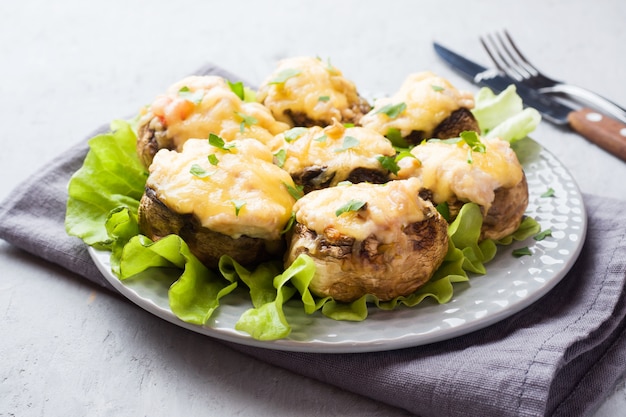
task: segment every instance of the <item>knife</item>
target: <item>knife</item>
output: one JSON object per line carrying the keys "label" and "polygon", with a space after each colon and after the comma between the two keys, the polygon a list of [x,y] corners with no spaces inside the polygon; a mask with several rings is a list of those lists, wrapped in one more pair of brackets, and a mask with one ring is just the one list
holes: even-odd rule
{"label": "knife", "polygon": [[[576,109],[565,104],[552,97],[544,95],[533,89],[524,85],[516,84],[517,93],[522,99],[525,106],[532,107],[539,111],[546,120],[560,126],[568,126],[583,137],[624,161],[626,161],[626,124],[588,108]],[[467,59],[436,42],[433,43],[435,51],[442,59],[463,76],[478,85],[488,87],[498,94],[516,81],[500,73],[495,69],[488,68]]]}

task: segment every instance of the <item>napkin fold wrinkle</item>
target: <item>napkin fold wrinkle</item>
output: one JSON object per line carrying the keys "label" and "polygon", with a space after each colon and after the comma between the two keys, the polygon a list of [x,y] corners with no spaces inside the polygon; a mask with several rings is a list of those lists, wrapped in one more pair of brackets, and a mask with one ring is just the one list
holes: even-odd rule
{"label": "napkin fold wrinkle", "polygon": [[[234,349],[266,362],[409,411],[421,416],[584,416],[594,412],[626,370],[626,202],[592,195],[583,195],[588,217],[587,236],[580,256],[570,271],[554,289],[531,306],[487,328],[449,340],[418,347],[371,353],[338,354],[286,352],[224,342]],[[66,235],[64,223],[68,183],[71,176],[81,165],[88,149],[85,138],[18,186],[0,205],[0,237],[15,246],[58,265],[110,290],[114,291],[92,261],[82,240]],[[195,73],[223,76],[233,82],[242,79],[210,63]],[[93,132],[88,138],[108,130],[107,124]]]}

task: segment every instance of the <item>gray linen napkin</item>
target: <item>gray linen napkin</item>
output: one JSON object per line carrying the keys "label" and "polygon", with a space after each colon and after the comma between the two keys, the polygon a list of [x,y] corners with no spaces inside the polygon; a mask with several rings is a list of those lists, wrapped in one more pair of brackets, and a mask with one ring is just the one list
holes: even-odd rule
{"label": "gray linen napkin", "polygon": [[[430,345],[386,352],[351,354],[315,354],[274,351],[228,343],[233,348],[267,362],[410,411],[421,416],[581,416],[593,412],[609,393],[618,379],[626,370],[626,220],[626,202],[585,195],[584,200],[589,216],[587,238],[581,255],[569,274],[552,291],[530,307],[501,322],[474,333]],[[65,235],[64,218],[67,195],[66,187],[70,177],[81,165],[88,148],[84,140],[54,160],[45,168],[22,184],[0,205],[0,238],[112,290],[92,262],[82,241]],[[214,66],[207,66],[198,73],[223,75],[234,81],[238,78]]]}

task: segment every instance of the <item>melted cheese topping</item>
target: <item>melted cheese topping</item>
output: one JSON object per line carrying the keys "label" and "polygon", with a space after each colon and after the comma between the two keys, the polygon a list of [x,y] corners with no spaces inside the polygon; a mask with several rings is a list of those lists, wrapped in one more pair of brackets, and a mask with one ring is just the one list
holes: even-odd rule
{"label": "melted cheese topping", "polygon": [[[422,183],[416,178],[394,181],[381,185],[364,183],[334,187],[310,192],[295,203],[294,208],[296,215],[296,220],[310,229],[321,235],[330,231],[353,237],[361,242],[370,236],[375,236],[381,243],[392,243],[397,241],[404,227],[410,224],[424,220],[425,216],[425,210],[432,204],[419,198],[418,194]],[[337,216],[336,211],[353,200],[367,203],[363,210],[345,212]]]}
{"label": "melted cheese topping", "polygon": [[395,155],[395,151],[390,141],[383,136],[372,130],[360,127],[346,128],[335,120],[334,124],[323,129],[317,126],[306,129],[302,128],[302,134],[286,146],[286,158],[283,168],[291,174],[301,173],[305,168],[314,167],[327,167],[327,171],[335,173],[331,185],[335,185],[339,182],[345,180],[352,170],[359,167],[373,169],[381,169],[381,164],[376,158],[381,155],[390,156]]}
{"label": "melted cheese topping", "polygon": [[[211,133],[217,134],[228,141],[243,138],[254,138],[273,148],[277,147],[274,136],[290,127],[286,124],[276,121],[269,110],[259,103],[244,102],[233,92],[222,77],[214,76],[191,76],[183,79],[169,87],[165,94],[156,98],[144,118],[148,120],[155,116],[162,118],[167,129],[168,134],[179,152],[185,141],[190,138],[206,138]],[[242,115],[252,118],[242,125],[244,121]],[[186,90],[182,94],[181,89]]]}
{"label": "melted cheese topping", "polygon": [[[244,139],[230,142],[236,146],[229,151],[221,150],[210,145],[207,140],[189,139],[180,153],[163,149],[157,153],[151,166],[147,186],[155,190],[159,200],[168,206],[171,210],[181,214],[194,214],[204,227],[234,238],[244,235],[255,238],[275,240],[280,238],[280,234],[291,217],[294,199],[289,193],[285,184],[294,185],[289,174],[272,163],[273,154],[266,146],[253,139]],[[206,177],[201,178],[190,173],[194,163],[210,174]],[[218,159],[217,165],[212,165],[207,158],[213,153]],[[236,206],[240,206],[238,214]]]}
{"label": "melted cheese topping", "polygon": [[[425,131],[425,137],[430,137],[435,128],[453,112],[461,108],[473,108],[474,104],[473,95],[469,92],[459,91],[448,81],[430,72],[420,72],[408,76],[399,90],[392,97],[376,99],[374,107],[369,113],[363,116],[360,122],[363,126],[371,128],[384,135],[388,133],[390,129],[398,129],[402,137],[406,137],[413,131]],[[378,112],[384,107],[388,105],[394,106],[405,102],[406,110],[396,117],[392,118],[383,112]]]}
{"label": "melted cheese topping", "polygon": [[417,158],[404,158],[397,163],[401,168],[398,174],[398,178],[417,177],[421,179],[424,188],[430,190],[433,194],[433,199],[436,204],[448,201],[455,197],[462,201],[471,201],[484,207],[488,211],[494,199],[496,189],[501,187],[508,188],[515,186],[522,180],[523,174],[522,168],[514,152],[508,142],[495,138],[484,138],[480,139],[485,145],[486,149],[484,153],[476,152],[471,152],[472,163],[468,162],[469,145],[462,141],[456,144],[448,144],[440,142],[427,142],[413,148],[410,152]]}
{"label": "melted cheese topping", "polygon": [[[257,95],[257,99],[270,109],[276,118],[293,126],[291,118],[284,112],[290,110],[295,113],[303,113],[313,120],[326,121],[329,125],[333,118],[342,121],[345,109],[360,101],[355,85],[343,76],[341,71],[317,58],[307,57],[296,57],[279,61],[277,68],[262,84]],[[281,83],[272,83],[285,71],[297,71],[300,72]]]}

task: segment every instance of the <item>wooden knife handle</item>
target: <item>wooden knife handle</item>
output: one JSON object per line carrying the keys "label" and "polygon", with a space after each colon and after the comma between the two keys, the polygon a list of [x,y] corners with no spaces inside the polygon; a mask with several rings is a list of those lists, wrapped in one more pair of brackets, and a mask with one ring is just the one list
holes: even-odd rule
{"label": "wooden knife handle", "polygon": [[568,121],[573,129],[590,141],[626,162],[626,124],[599,113],[589,108],[583,108],[572,112],[568,116]]}

